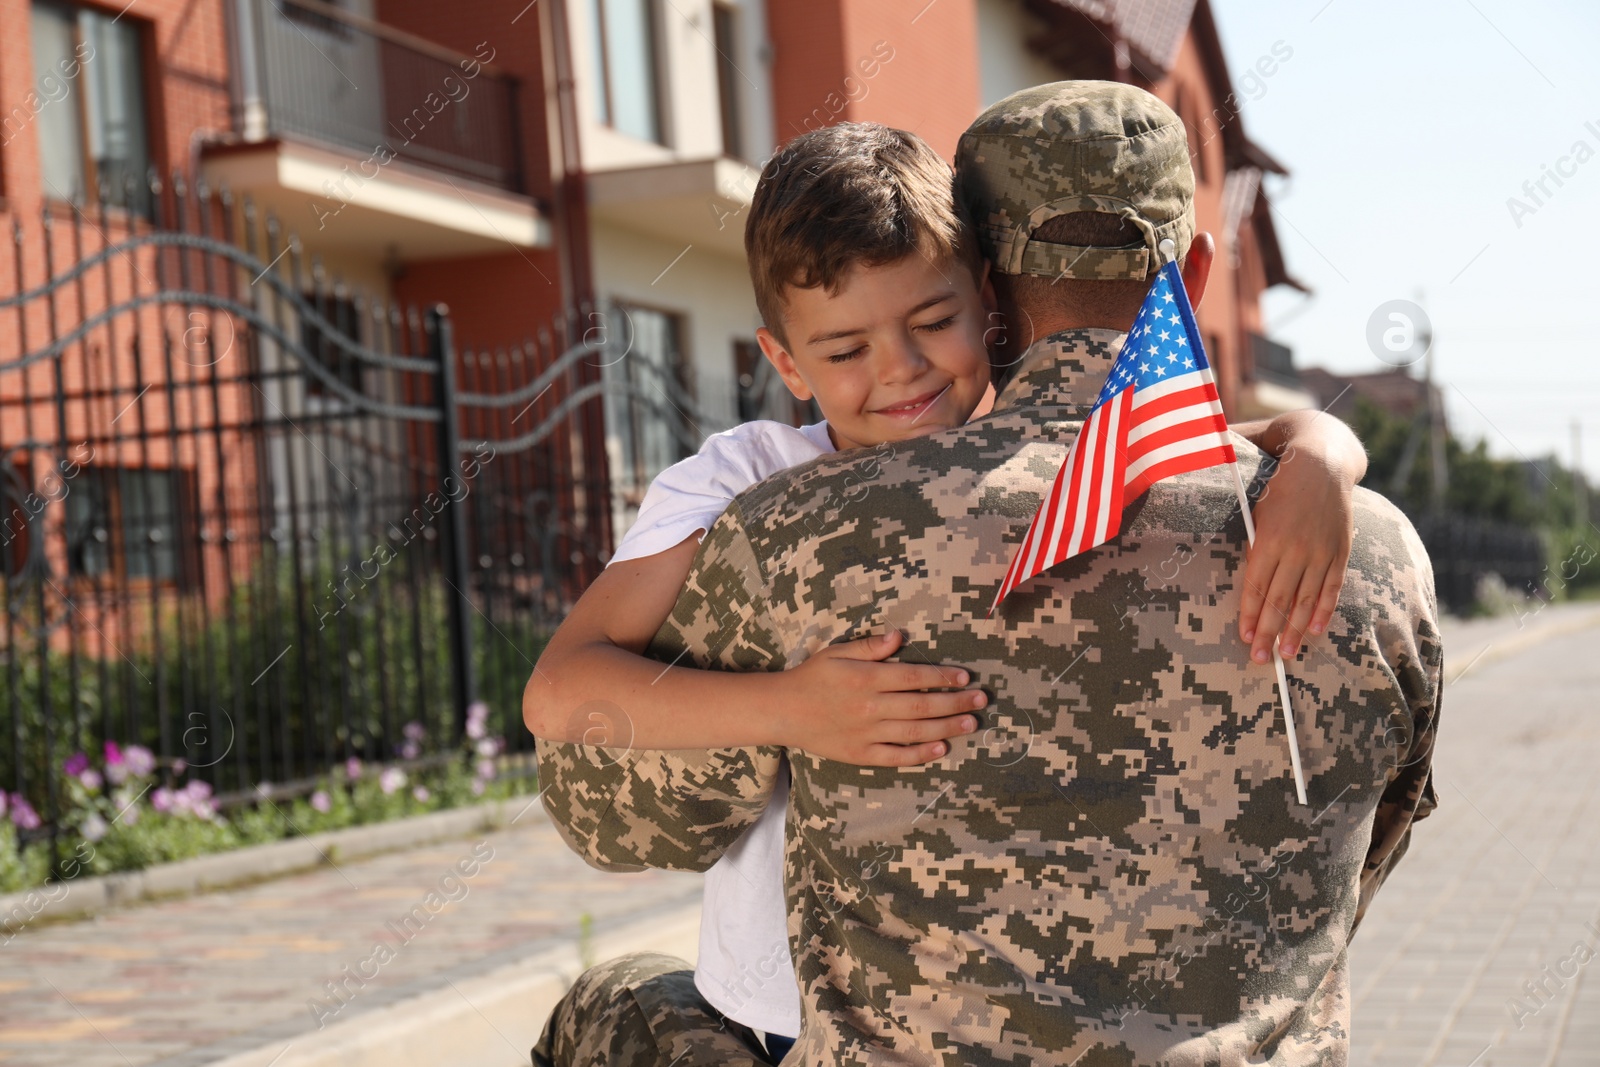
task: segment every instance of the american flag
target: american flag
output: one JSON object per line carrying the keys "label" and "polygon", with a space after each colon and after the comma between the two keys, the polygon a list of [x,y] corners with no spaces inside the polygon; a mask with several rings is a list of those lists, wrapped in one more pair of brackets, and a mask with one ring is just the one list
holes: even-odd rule
{"label": "american flag", "polygon": [[1161,480],[1235,460],[1217,389],[1176,263],[1171,261],[1160,269],[1101,391],[1010,566],[990,614],[1015,587],[1060,562],[1106,542],[1120,533],[1123,506]]}

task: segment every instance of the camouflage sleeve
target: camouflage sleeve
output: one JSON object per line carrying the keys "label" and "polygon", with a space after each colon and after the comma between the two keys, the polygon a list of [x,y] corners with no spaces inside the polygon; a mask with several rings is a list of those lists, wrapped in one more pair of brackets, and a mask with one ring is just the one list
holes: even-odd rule
{"label": "camouflage sleeve", "polygon": [[[704,871],[760,816],[773,790],[782,749],[633,750],[626,744],[630,731],[625,709],[611,707],[591,713],[598,745],[537,743],[542,803],[566,843],[595,868],[619,871],[659,868]],[[787,658],[771,619],[769,591],[762,567],[744,530],[735,504],[717,520],[703,541],[678,600],[645,654],[670,665],[714,670],[775,671],[785,667]]]}
{"label": "camouflage sleeve", "polygon": [[1372,835],[1362,876],[1356,922],[1360,922],[1373,897],[1409,847],[1412,824],[1430,814],[1438,804],[1430,771],[1443,689],[1442,645],[1431,565],[1413,530],[1407,524],[1401,534],[1412,561],[1410,572],[1415,578],[1411,610],[1406,618],[1377,618],[1374,623],[1380,650],[1394,676],[1404,700],[1404,722],[1393,721],[1389,727],[1396,743],[1396,762],[1376,809]]}

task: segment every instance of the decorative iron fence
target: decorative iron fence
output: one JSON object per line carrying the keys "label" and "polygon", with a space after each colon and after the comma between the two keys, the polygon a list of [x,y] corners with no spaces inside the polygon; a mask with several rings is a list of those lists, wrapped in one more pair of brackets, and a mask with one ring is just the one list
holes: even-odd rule
{"label": "decorative iron fence", "polygon": [[13,228],[15,292],[0,299],[0,679],[0,788],[29,798],[53,833],[62,801],[62,761],[111,741],[146,745],[169,770],[179,761],[225,797],[245,798],[257,784],[308,781],[343,759],[392,760],[423,732],[437,753],[459,750],[469,705],[487,703],[490,729],[511,740],[511,757],[531,768],[531,741],[520,726],[520,695],[545,639],[601,565],[612,538],[603,410],[618,400],[695,448],[689,397],[642,361],[623,377],[600,370],[626,357],[628,323],[586,310],[513,347],[461,352],[446,309],[405,309],[344,287],[252,205],[175,180],[153,185],[154,224],[107,208],[48,208],[40,226]]}
{"label": "decorative iron fence", "polygon": [[1548,574],[1544,541],[1536,530],[1453,513],[1423,514],[1410,516],[1433,564],[1436,590],[1441,608],[1455,614],[1469,614],[1478,607],[1482,581],[1490,575],[1497,575],[1507,589],[1530,596],[1546,594]]}

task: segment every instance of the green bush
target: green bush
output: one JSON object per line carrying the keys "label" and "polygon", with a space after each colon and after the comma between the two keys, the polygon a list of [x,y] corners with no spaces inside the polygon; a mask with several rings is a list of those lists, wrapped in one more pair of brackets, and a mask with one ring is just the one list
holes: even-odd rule
{"label": "green bush", "polygon": [[[12,698],[0,719],[15,711],[21,720],[0,730],[0,779],[11,792],[23,791],[38,811],[46,813],[45,767],[58,767],[74,752],[99,752],[108,741],[162,752],[163,722],[168,749],[159,762],[170,771],[188,763],[224,791],[249,792],[261,777],[295,780],[346,757],[384,763],[405,757],[399,729],[408,719],[422,723],[434,754],[447,750],[459,740],[450,685],[447,587],[427,564],[421,542],[407,546],[369,582],[354,582],[329,558],[320,559],[297,588],[288,563],[263,567],[203,613],[197,596],[159,604],[161,646],[148,636],[102,661],[72,650],[58,629],[54,640],[40,639],[37,588],[23,582],[9,600],[0,582],[0,609],[13,614],[11,647],[0,647],[0,681]],[[475,610],[471,615],[476,672],[491,734],[521,739],[520,693],[549,632],[532,614],[502,608],[493,622]],[[97,640],[77,617],[63,619],[47,599],[43,616],[80,628],[80,650]],[[123,606],[148,628],[149,604]],[[167,855],[171,847],[149,842],[129,849]],[[343,572],[342,601],[332,590]]]}

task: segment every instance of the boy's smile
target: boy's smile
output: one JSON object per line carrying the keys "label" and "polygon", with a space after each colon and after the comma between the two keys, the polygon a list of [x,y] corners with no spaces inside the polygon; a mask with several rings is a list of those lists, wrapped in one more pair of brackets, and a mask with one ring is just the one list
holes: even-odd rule
{"label": "boy's smile", "polygon": [[839,448],[862,447],[962,426],[983,397],[991,373],[983,339],[994,297],[986,279],[981,289],[964,264],[934,264],[918,253],[887,264],[851,267],[835,294],[821,287],[785,291],[784,333],[795,343],[790,348],[768,329],[758,331],[760,345],[794,394],[804,400],[815,396]]}

